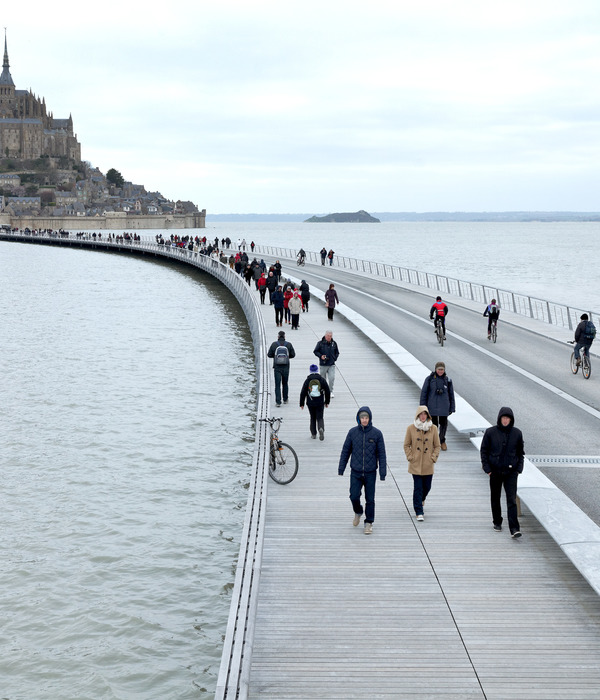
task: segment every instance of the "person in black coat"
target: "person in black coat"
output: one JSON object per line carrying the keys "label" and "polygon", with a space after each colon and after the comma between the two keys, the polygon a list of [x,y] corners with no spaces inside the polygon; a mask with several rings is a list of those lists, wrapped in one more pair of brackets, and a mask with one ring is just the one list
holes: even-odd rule
{"label": "person in black coat", "polygon": [[309,369],[310,373],[305,380],[300,393],[300,408],[303,409],[306,401],[310,416],[310,430],[312,439],[316,439],[317,431],[318,430],[320,440],[324,440],[324,420],[323,416],[324,410],[330,404],[330,391],[327,381],[319,374],[317,365],[312,364]]}
{"label": "person in black coat", "polygon": [[445,439],[448,422],[448,416],[455,412],[455,398],[452,380],[446,375],[444,362],[436,362],[434,370],[426,379],[421,390],[420,404],[427,406],[434,425],[439,426],[439,437],[442,450],[447,450]]}
{"label": "person in black coat", "polygon": [[310,289],[308,283],[303,279],[299,288],[303,304],[303,312],[308,311],[308,305],[310,298]]}
{"label": "person in black coat", "polygon": [[501,491],[503,486],[506,495],[507,509],[507,514],[511,536],[517,538],[521,537],[516,500],[518,475],[523,472],[524,460],[524,443],[522,433],[518,428],[514,427],[514,415],[512,409],[508,407],[502,407],[499,412],[496,425],[485,430],[480,449],[482,468],[490,477],[490,495],[494,531],[501,531],[502,527]]}

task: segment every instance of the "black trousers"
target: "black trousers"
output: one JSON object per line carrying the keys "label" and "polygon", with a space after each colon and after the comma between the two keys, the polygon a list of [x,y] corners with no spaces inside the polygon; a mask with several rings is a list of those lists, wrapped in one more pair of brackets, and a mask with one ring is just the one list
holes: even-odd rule
{"label": "black trousers", "polygon": [[309,411],[310,417],[310,429],[311,435],[316,436],[318,429],[324,429],[324,404],[316,405],[312,406],[307,403],[307,407]]}
{"label": "black trousers", "polygon": [[431,416],[433,424],[439,427],[439,433],[440,443],[445,443],[445,438],[448,422],[448,416]]}
{"label": "black trousers", "polygon": [[504,487],[506,497],[507,509],[507,515],[511,534],[520,529],[517,513],[517,490],[518,472],[514,471],[507,474],[498,473],[490,475],[490,494],[493,523],[496,525],[501,525],[503,520],[502,516],[501,497],[502,487]]}

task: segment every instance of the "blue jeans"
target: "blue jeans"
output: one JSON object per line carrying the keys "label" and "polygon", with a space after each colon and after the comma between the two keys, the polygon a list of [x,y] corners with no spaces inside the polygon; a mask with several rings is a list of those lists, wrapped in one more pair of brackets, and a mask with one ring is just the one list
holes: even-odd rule
{"label": "blue jeans", "polygon": [[580,349],[581,349],[585,348],[584,352],[589,356],[589,351],[590,345],[582,343],[576,343],[574,347],[574,353],[575,359],[580,359]]}
{"label": "blue jeans", "polygon": [[424,513],[423,504],[431,488],[433,475],[426,475],[422,476],[413,474],[413,505],[416,515],[421,515]]}
{"label": "blue jeans", "polygon": [[283,385],[283,401],[288,401],[288,389],[289,365],[274,366],[275,391],[276,403],[281,404],[282,397],[281,392],[281,388]]}
{"label": "blue jeans", "polygon": [[364,485],[365,495],[365,506],[364,510],[365,516],[365,523],[373,523],[375,512],[375,491],[377,471],[367,472],[360,472],[351,470],[350,489],[350,499],[355,513],[359,514],[363,514],[363,508],[360,500],[362,488]]}

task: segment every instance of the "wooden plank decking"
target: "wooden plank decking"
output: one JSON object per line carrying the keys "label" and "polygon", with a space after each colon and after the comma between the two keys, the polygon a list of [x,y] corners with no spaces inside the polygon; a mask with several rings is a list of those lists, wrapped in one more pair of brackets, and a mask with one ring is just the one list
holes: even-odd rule
{"label": "wooden plank decking", "polygon": [[[448,451],[440,455],[423,523],[416,523],[411,505],[412,484],[402,447],[406,426],[413,420],[420,392],[369,340],[339,316],[329,323],[323,305],[314,299],[307,314],[301,315],[299,332],[283,326],[296,351],[290,374],[290,403],[274,411],[285,418],[279,435],[297,449],[300,461],[299,477],[288,486],[269,484],[259,602],[254,639],[249,698],[307,699],[396,698],[579,700],[600,698],[600,599],[532,516],[524,512],[521,521],[523,539],[512,541],[507,530],[496,534],[491,527],[488,487],[475,450],[467,438],[449,430]],[[354,529],[348,496],[349,466],[344,477],[336,475],[339,455],[347,430],[354,425],[358,406],[370,405],[375,423],[384,433],[388,455],[388,479],[377,483],[374,535],[364,536],[362,525]],[[311,350],[329,326],[341,350],[332,405],[325,411],[326,441],[310,440],[307,411],[298,409],[299,390],[314,357]],[[277,336],[272,306],[264,306],[267,329]],[[503,397],[489,397],[499,407]]]}

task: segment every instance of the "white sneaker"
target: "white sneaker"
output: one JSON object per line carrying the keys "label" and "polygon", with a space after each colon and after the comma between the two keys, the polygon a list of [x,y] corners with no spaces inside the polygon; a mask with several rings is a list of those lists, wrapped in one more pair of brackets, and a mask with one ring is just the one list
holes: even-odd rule
{"label": "white sneaker", "polygon": [[364,534],[367,535],[372,534],[373,530],[373,526],[372,523],[365,523],[364,528]]}
{"label": "white sneaker", "polygon": [[418,521],[424,521],[424,515],[422,514],[418,515],[416,517],[417,522]]}
{"label": "white sneaker", "polygon": [[334,394],[332,390],[330,393],[330,398],[334,398]]}
{"label": "white sneaker", "polygon": [[355,513],[353,521],[353,526],[357,527],[360,523],[360,519],[361,521],[362,514]]}

